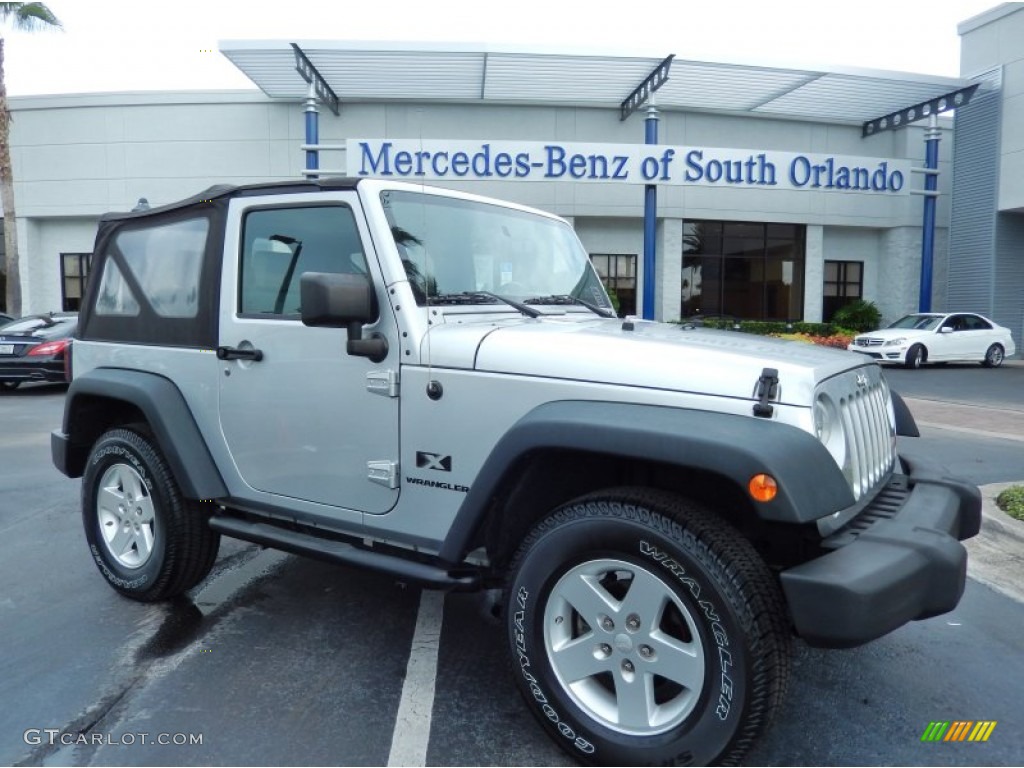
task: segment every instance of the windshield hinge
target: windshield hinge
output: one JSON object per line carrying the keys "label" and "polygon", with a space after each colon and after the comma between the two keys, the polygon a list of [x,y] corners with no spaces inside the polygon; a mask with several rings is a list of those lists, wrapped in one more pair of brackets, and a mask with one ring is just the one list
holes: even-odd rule
{"label": "windshield hinge", "polygon": [[769,368],[764,368],[757,382],[755,394],[759,401],[753,407],[753,414],[758,417],[769,418],[773,415],[773,406],[768,403],[778,397],[779,378],[777,369]]}
{"label": "windshield hinge", "polygon": [[374,371],[367,373],[366,377],[367,381],[366,385],[367,389],[371,393],[393,398],[399,396],[399,375],[397,371],[389,369],[388,370]]}
{"label": "windshield hinge", "polygon": [[368,474],[368,479],[372,482],[383,486],[390,489],[397,489],[399,473],[397,461],[385,460],[372,460],[367,462]]}

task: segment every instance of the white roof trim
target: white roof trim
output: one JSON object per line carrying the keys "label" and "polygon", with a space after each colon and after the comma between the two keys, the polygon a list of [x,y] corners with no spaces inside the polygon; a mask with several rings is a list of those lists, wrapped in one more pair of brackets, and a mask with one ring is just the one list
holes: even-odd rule
{"label": "white roof trim", "polygon": [[[576,106],[614,109],[664,60],[664,56],[612,54],[567,49],[517,48],[502,45],[472,44],[305,40],[296,42],[342,102],[404,101]],[[711,62],[674,58],[669,79],[655,96],[660,109],[740,114],[856,125],[969,85],[966,79],[857,68],[810,69],[735,62]],[[308,87],[295,69],[291,40],[221,40],[219,50],[271,98],[298,102],[306,97]]]}

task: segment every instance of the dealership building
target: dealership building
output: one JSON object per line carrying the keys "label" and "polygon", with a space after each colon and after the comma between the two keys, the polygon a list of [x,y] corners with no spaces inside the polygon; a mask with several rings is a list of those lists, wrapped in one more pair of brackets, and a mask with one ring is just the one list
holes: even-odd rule
{"label": "dealership building", "polygon": [[[76,310],[87,280],[96,222],[102,213],[132,209],[142,197],[155,206],[193,195],[209,186],[341,174],[426,183],[509,199],[568,218],[625,313],[649,312],[664,321],[697,314],[753,319],[827,321],[840,305],[860,297],[876,302],[887,320],[929,303],[933,308],[980,312],[1011,328],[1019,345],[1024,331],[1024,3],[1008,3],[961,23],[961,78],[865,70],[809,70],[676,59],[527,52],[497,48],[399,44],[266,41],[223,42],[220,50],[254,82],[255,90],[84,94],[11,98],[13,159],[24,310]],[[937,161],[926,152],[926,138],[938,149]],[[923,223],[932,202],[935,222]]]}

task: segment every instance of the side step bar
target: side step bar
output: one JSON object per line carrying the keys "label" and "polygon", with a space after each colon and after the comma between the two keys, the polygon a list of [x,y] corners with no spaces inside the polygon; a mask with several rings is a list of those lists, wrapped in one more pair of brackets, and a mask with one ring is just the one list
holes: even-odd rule
{"label": "side step bar", "polygon": [[450,591],[474,591],[481,588],[481,575],[469,570],[457,574],[439,566],[357,547],[338,541],[319,537],[260,522],[253,522],[225,516],[213,516],[209,522],[211,528],[223,534],[272,548],[337,564],[349,565],[392,575],[401,580],[416,583],[429,588]]}

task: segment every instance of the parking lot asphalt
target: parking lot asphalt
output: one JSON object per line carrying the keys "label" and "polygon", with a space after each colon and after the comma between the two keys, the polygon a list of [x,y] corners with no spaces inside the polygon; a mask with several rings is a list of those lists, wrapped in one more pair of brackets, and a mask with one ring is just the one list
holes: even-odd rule
{"label": "parking lot asphalt", "polygon": [[[1007,360],[1000,369],[986,370],[970,365],[933,367],[910,371],[887,368],[886,374],[891,386],[902,393],[919,427],[926,433],[940,433],[987,438],[1003,446],[1002,450],[1024,457],[1024,360]],[[969,572],[973,578],[1018,601],[1024,602],[1024,584],[1019,577],[1024,571],[1024,522],[1013,519],[997,507],[995,500],[1000,492],[1011,485],[1024,484],[1024,472],[1018,480],[981,484],[983,520],[980,534],[966,543],[969,554]],[[956,472],[955,466],[949,466],[950,473]]]}
{"label": "parking lot asphalt", "polygon": [[[0,641],[0,765],[385,765],[396,755],[395,744],[404,730],[401,713],[412,656],[417,651],[421,592],[384,577],[327,565],[224,539],[214,574],[184,600],[147,606],[120,598],[103,584],[82,542],[77,482],[61,477],[49,463],[48,430],[59,424],[63,395],[61,388],[27,387],[0,399]],[[987,557],[972,550],[967,592],[955,612],[909,625],[863,648],[828,652],[796,643],[790,690],[774,724],[747,762],[766,765],[1014,765],[1024,753],[1024,732],[1019,727],[1019,684],[1024,678],[1024,605],[977,568]],[[435,680],[426,712],[425,765],[571,765],[533,722],[512,685],[500,627],[484,616],[475,595],[447,595],[437,623]],[[1001,483],[1024,477],[1024,451],[1014,420],[1023,413],[1024,365],[989,371],[976,366],[886,371],[890,384],[907,397],[922,429],[922,438],[903,442],[900,448],[938,457],[950,473]],[[992,719],[1000,723],[988,744],[923,745],[920,732],[934,719]],[[105,743],[47,748],[26,743],[23,733],[32,727],[106,738]],[[202,745],[117,744],[122,736],[159,732],[204,736]],[[956,408],[934,396],[939,379],[957,397]],[[1005,532],[993,540],[1013,543]]]}

